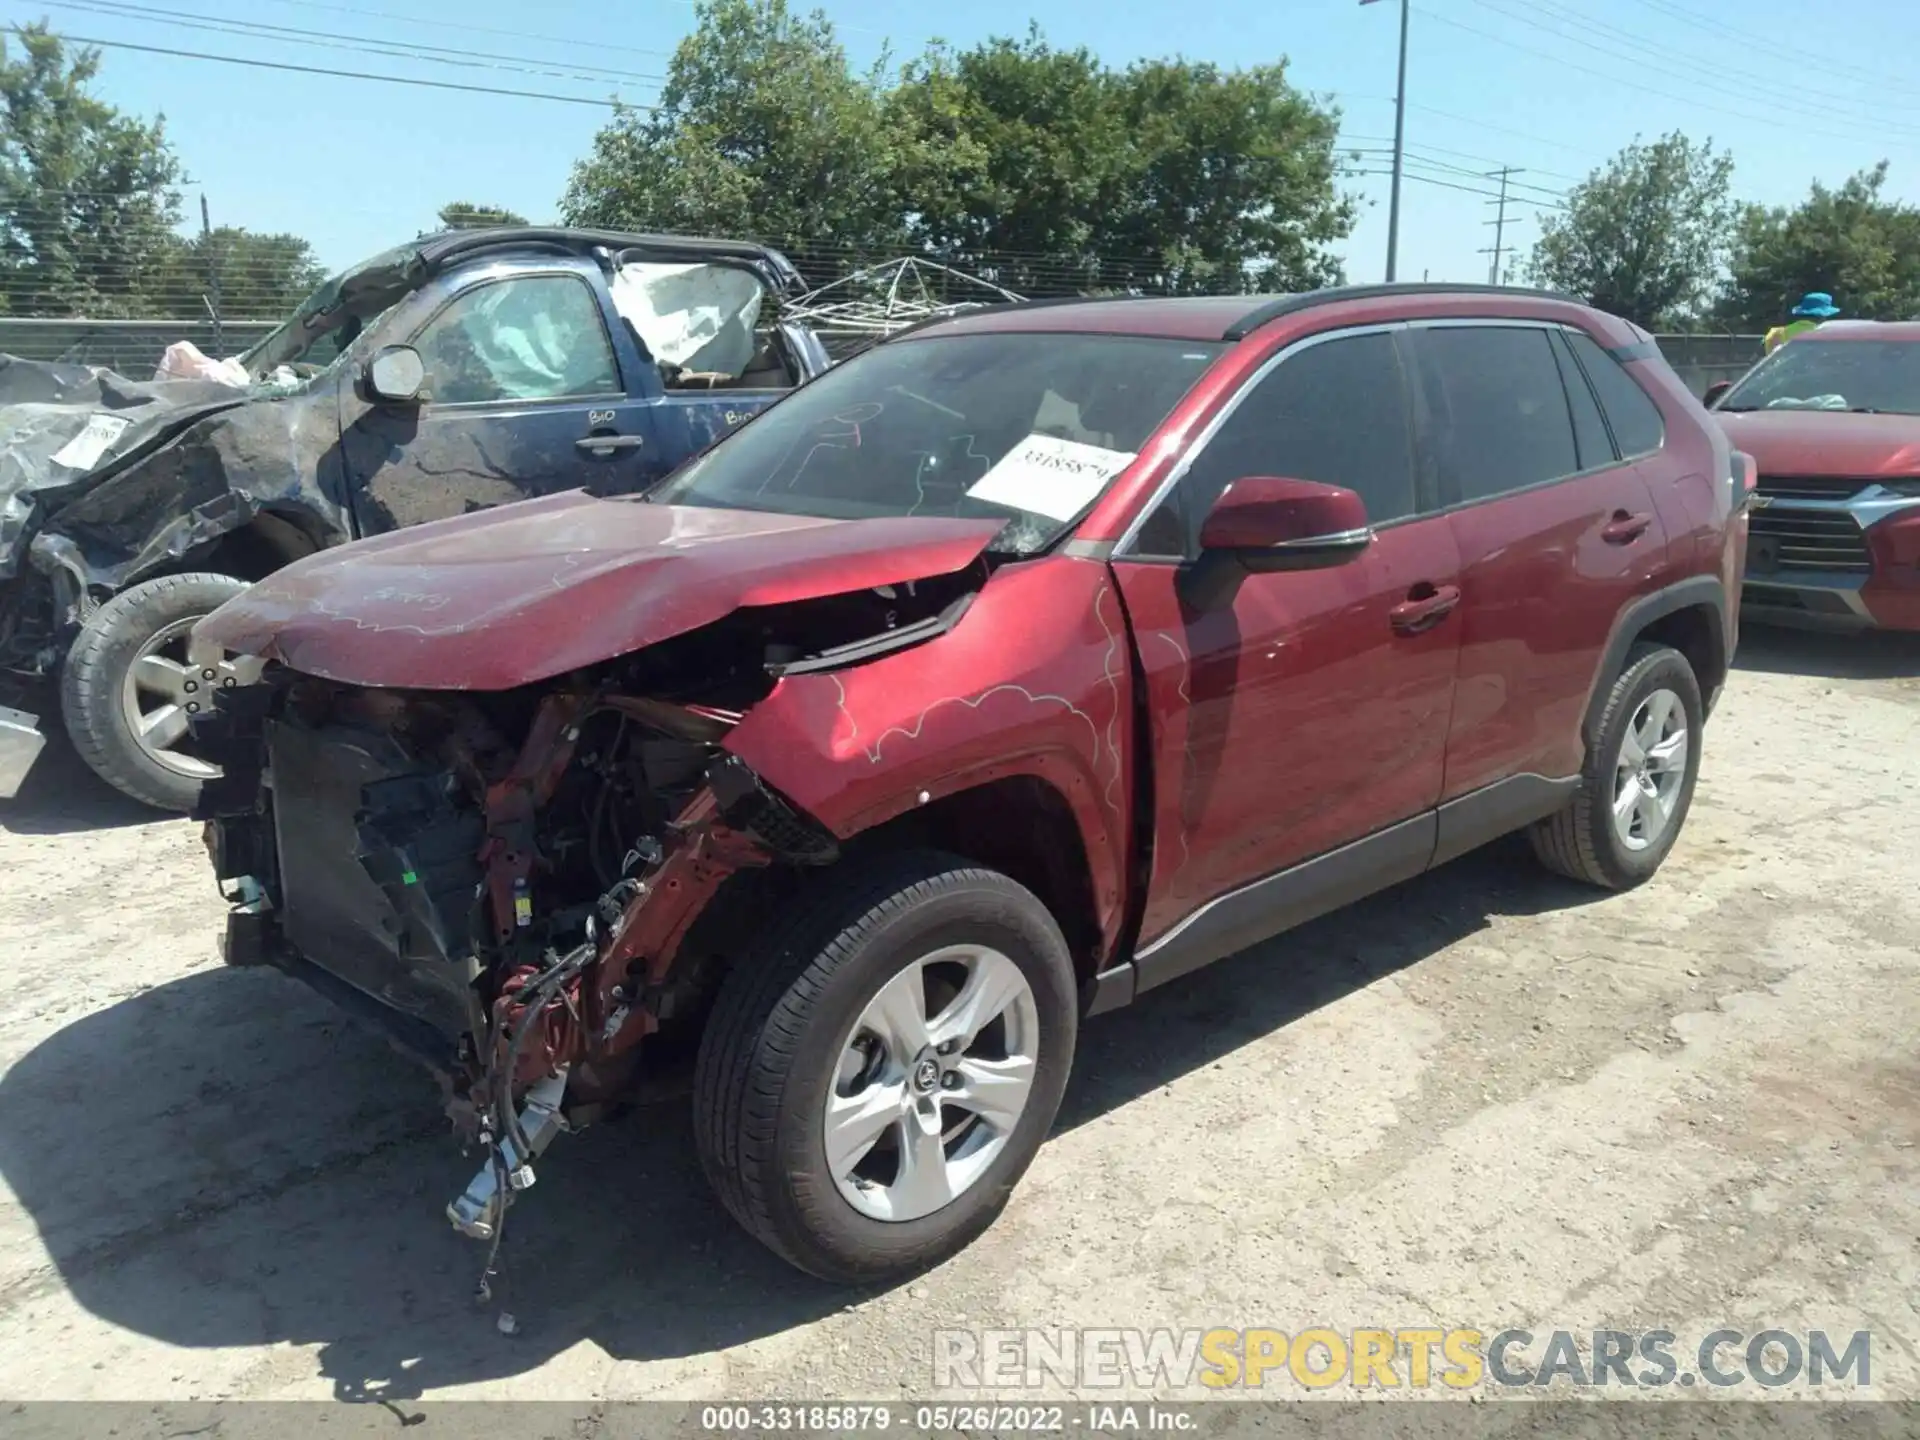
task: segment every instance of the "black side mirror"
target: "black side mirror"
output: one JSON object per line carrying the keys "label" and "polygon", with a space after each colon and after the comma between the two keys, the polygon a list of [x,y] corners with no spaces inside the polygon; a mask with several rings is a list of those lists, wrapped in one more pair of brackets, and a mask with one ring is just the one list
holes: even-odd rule
{"label": "black side mirror", "polygon": [[1735,382],[1730,379],[1721,379],[1710,384],[1704,393],[1703,404],[1709,408],[1714,407],[1728,392]]}
{"label": "black side mirror", "polygon": [[377,353],[367,365],[365,379],[367,391],[375,399],[392,404],[416,404],[425,399],[424,389],[426,378],[424,363],[418,351],[409,346],[389,346]]}

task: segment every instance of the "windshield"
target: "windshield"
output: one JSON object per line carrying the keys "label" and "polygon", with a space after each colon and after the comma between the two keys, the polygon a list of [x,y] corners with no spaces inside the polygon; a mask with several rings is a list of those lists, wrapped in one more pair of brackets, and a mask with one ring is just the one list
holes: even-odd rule
{"label": "windshield", "polygon": [[1748,411],[1762,409],[1811,409],[1883,413],[1920,414],[1920,341],[1820,340],[1802,336],[1782,346],[1731,389],[1717,408],[1722,411]]}
{"label": "windshield", "polygon": [[648,501],[840,518],[931,515],[1008,518],[994,548],[1024,555],[1045,547],[1097,498],[1225,346],[1215,343],[1108,335],[1006,332],[935,337],[876,347],[809,383],[647,495]]}

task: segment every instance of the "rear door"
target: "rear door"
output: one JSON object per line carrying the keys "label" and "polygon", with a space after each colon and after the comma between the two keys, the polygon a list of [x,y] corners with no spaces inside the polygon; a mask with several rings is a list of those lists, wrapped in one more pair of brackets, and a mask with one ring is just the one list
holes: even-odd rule
{"label": "rear door", "polygon": [[[1501,803],[1524,812],[1530,805],[1555,809],[1553,791],[1524,777],[1559,780],[1579,774],[1585,756],[1580,724],[1614,622],[1629,601],[1655,584],[1664,564],[1668,539],[1648,487],[1631,460],[1623,460],[1560,326],[1514,321],[1434,321],[1415,325],[1410,335],[1420,377],[1424,433],[1439,463],[1440,483],[1462,564],[1459,677],[1446,751],[1445,800],[1453,801],[1515,776]],[[1441,840],[1442,856],[1537,816],[1502,812],[1484,817],[1484,833]]]}
{"label": "rear door", "polygon": [[424,315],[401,315],[402,327],[380,341],[413,345],[426,366],[425,400],[414,406],[366,406],[344,432],[355,517],[363,535],[394,529],[534,496],[583,487],[602,494],[639,489],[662,472],[648,398],[658,394],[658,383],[641,365],[630,338],[610,324],[615,318],[589,268],[558,265],[534,270],[483,269],[463,278]]}
{"label": "rear door", "polygon": [[[1394,326],[1313,335],[1286,350],[1247,386],[1113,562],[1135,637],[1153,716],[1154,854],[1142,939],[1150,944],[1202,904],[1304,861],[1432,811],[1441,788],[1459,630],[1448,608],[1459,578],[1453,533],[1414,461],[1411,399]],[[1332,569],[1244,575],[1228,600],[1198,607],[1181,593],[1206,512],[1227,484],[1246,476],[1277,476],[1341,484],[1366,501],[1376,538],[1358,557]],[[1328,876],[1363,892],[1426,867],[1432,830],[1416,827]],[[1288,913],[1272,912],[1273,928],[1354,895],[1308,896]]]}

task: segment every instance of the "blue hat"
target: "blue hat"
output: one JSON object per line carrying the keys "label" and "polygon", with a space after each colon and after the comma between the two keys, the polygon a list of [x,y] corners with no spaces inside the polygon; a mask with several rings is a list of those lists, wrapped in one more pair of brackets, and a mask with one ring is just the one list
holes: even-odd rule
{"label": "blue hat", "polygon": [[1839,314],[1840,310],[1834,303],[1830,294],[1823,292],[1812,292],[1805,295],[1790,313],[1795,316],[1819,318],[1829,318]]}

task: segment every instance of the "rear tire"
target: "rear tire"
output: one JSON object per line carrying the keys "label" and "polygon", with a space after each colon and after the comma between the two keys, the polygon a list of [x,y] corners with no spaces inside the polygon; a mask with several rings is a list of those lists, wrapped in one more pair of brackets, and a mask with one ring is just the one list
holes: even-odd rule
{"label": "rear tire", "polygon": [[[796,915],[781,917],[756,952],[742,957],[724,981],[704,1033],[695,1075],[695,1138],[703,1168],[726,1208],[751,1234],[798,1268],[830,1281],[857,1285],[919,1272],[959,1251],[992,1224],[1053,1124],[1070,1069],[1078,1022],[1072,959],[1057,923],[1036,896],[1005,876],[937,852],[916,852],[818,879]],[[912,1033],[912,1021],[895,1026],[889,1006],[911,991],[925,1008],[918,1040],[892,1040]],[[993,1095],[1017,1071],[1026,1083],[1016,1108]],[[869,1141],[852,1112],[863,1108],[877,1119]]]}
{"label": "rear tire", "polygon": [[1626,667],[1609,691],[1576,793],[1565,809],[1530,827],[1528,833],[1537,857],[1548,869],[1573,879],[1618,892],[1641,884],[1655,873],[1676,842],[1688,813],[1699,770],[1704,709],[1696,677],[1686,657],[1670,647],[1643,643],[1630,650]]}
{"label": "rear tire", "polygon": [[[164,637],[167,649],[178,649],[192,624],[249,587],[245,581],[209,572],[160,577],[134,586],[105,602],[86,619],[68,654],[59,679],[64,725],[82,759],[109,784],[142,803],[165,811],[188,812],[197,799],[203,782],[219,771],[194,759],[189,748],[174,753],[157,743],[177,724],[184,727],[187,705],[204,703],[205,688],[169,700],[157,698],[145,715],[150,719],[170,703],[178,713],[161,716],[144,744],[135,728],[143,700],[130,699],[130,680],[135,664],[146,657],[156,671],[165,663],[185,674],[187,666],[154,647]],[[180,682],[203,686],[198,678]]]}

